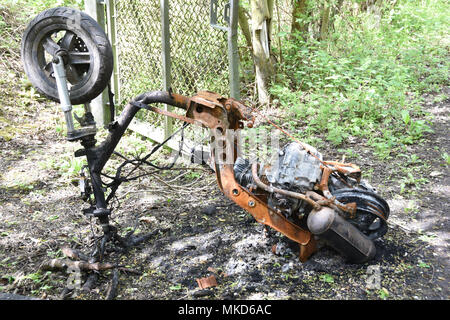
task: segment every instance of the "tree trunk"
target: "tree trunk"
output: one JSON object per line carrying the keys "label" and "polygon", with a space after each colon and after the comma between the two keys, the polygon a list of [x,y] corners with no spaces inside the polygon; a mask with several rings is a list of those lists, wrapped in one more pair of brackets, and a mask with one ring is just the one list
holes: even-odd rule
{"label": "tree trunk", "polygon": [[305,34],[307,32],[308,28],[308,24],[304,22],[299,22],[297,19],[306,17],[307,13],[307,0],[293,0],[292,17],[291,30],[291,34],[293,34],[297,32],[302,32],[300,33]]}
{"label": "tree trunk", "polygon": [[370,6],[374,5],[377,0],[367,0],[360,2],[360,10],[361,12],[366,11],[367,11],[367,10]]}
{"label": "tree trunk", "polygon": [[335,3],[336,4],[332,6],[330,15],[330,25],[333,29],[334,27],[334,22],[336,15],[338,15],[341,11],[341,10],[344,0],[339,0]]}
{"label": "tree trunk", "polygon": [[251,0],[252,26],[253,57],[254,59],[256,74],[256,82],[258,94],[258,100],[261,105],[268,104],[270,101],[270,96],[268,91],[268,87],[273,70],[273,68],[270,57],[270,48],[272,23],[273,5],[273,0]]}
{"label": "tree trunk", "polygon": [[248,16],[247,11],[241,6],[239,6],[238,17],[239,21],[239,25],[241,29],[246,40],[246,43],[248,48],[252,48],[252,42],[250,29],[247,16]]}
{"label": "tree trunk", "polygon": [[328,34],[330,21],[330,7],[326,3],[322,9],[321,19],[320,26],[320,40],[325,40],[328,38]]}

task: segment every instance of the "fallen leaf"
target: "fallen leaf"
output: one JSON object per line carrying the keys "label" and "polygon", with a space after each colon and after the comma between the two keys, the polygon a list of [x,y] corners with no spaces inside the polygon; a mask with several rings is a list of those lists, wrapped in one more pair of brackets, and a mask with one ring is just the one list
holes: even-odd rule
{"label": "fallen leaf", "polygon": [[216,269],[212,267],[209,267],[208,266],[207,271],[215,273],[217,273],[217,269]]}
{"label": "fallen leaf", "polygon": [[217,282],[215,276],[211,275],[211,276],[204,278],[196,279],[197,282],[200,289],[203,289],[211,287],[217,286]]}
{"label": "fallen leaf", "polygon": [[155,218],[153,217],[149,217],[145,216],[140,218],[139,217],[139,221],[140,221],[150,224],[155,222]]}

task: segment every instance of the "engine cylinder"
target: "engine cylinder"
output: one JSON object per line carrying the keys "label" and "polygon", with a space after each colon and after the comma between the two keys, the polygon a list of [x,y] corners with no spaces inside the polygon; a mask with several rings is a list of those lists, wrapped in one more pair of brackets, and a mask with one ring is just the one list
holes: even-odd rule
{"label": "engine cylinder", "polygon": [[318,236],[326,241],[331,246],[348,258],[349,261],[356,263],[363,263],[371,259],[375,256],[376,250],[374,243],[363,234],[354,226],[341,217],[336,211],[328,207],[324,207],[317,211],[313,210],[309,215],[307,221],[307,225],[309,229],[313,234]]}

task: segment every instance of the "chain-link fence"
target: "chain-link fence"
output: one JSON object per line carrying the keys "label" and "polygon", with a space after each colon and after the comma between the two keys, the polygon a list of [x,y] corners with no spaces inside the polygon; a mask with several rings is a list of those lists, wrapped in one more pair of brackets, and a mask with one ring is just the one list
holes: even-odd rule
{"label": "chain-link fence", "polygon": [[[225,95],[229,95],[229,72],[227,50],[227,32],[210,26],[210,11],[209,0],[179,0],[175,1],[170,1],[169,10],[171,50],[172,70],[172,87],[182,94],[191,95],[200,90],[209,90]],[[227,25],[223,19],[223,15],[219,15],[220,20],[218,22],[222,25]],[[220,0],[218,4],[224,6],[227,0]]]}
{"label": "chain-link fence", "polygon": [[[169,37],[163,37],[162,30],[164,26],[162,9],[163,1],[151,0],[113,0],[108,3],[111,7],[109,12],[111,16],[106,19],[109,23],[113,23],[115,31],[115,61],[116,65],[115,94],[119,108],[125,104],[134,97],[146,91],[159,90],[164,90],[164,73],[163,54],[169,55],[165,58],[170,60],[170,86],[174,92],[185,95],[190,96],[201,90],[214,91],[226,96],[230,95],[227,29],[213,28],[210,23],[210,12],[211,0],[167,0]],[[169,126],[164,121],[164,117],[150,113],[139,113],[138,118],[146,121],[155,127]],[[217,25],[228,26],[228,22],[224,19],[225,6],[228,0],[216,0],[217,13]],[[204,130],[192,128],[185,130],[185,134],[191,140],[207,135]],[[172,128],[165,128],[166,135],[177,130],[182,124],[175,121]],[[164,46],[169,47],[168,51],[164,51]]]}
{"label": "chain-link fence", "polygon": [[118,85],[115,89],[115,94],[119,105],[123,105],[134,97],[146,91],[162,89],[162,49],[161,32],[160,1],[150,0],[113,0],[113,12],[115,12],[115,19],[116,41],[115,46],[116,54],[115,61],[117,70],[116,79]]}
{"label": "chain-link fence", "polygon": [[[113,84],[115,96],[119,109],[131,99],[144,92],[154,90],[164,90],[164,63],[163,58],[165,45],[170,48],[168,53],[171,64],[170,73],[170,85],[174,92],[190,96],[201,90],[213,91],[226,96],[230,96],[230,71],[228,22],[224,15],[231,13],[225,9],[231,4],[228,0],[106,0],[107,7],[105,19],[115,52],[115,70]],[[288,29],[291,23],[292,0],[279,0],[274,3],[272,34],[273,54],[282,58],[279,33]],[[254,86],[251,48],[245,48],[245,39],[239,31],[239,55],[247,65],[241,69],[241,91],[246,95]],[[154,126],[163,127],[164,117],[149,113],[139,113],[138,117],[149,122]],[[163,21],[162,3],[168,4],[168,19],[170,34],[166,39],[162,37]],[[212,27],[211,22],[211,3],[215,4],[217,18],[215,24],[222,27]],[[250,11],[248,1],[243,0],[239,3]],[[172,132],[182,125],[176,122]]]}
{"label": "chain-link fence", "polygon": [[[226,96],[230,96],[230,74],[228,48],[228,22],[224,16],[230,13],[228,0],[106,0],[104,23],[112,43],[114,52],[115,70],[112,81],[116,104],[119,110],[134,97],[144,92],[156,90],[166,90],[168,82],[174,92],[189,96],[203,90],[214,91]],[[161,128],[165,129],[165,136],[177,130],[182,124],[175,121],[173,127],[168,125],[164,117],[148,112],[140,112],[136,118],[148,122],[147,128],[141,123],[135,123],[130,127],[145,135],[158,136]],[[203,129],[185,129],[186,134],[190,139],[208,136]],[[217,18],[215,22],[220,28],[211,26],[211,2],[215,5]],[[101,3],[96,0],[86,0],[93,9],[102,12]],[[170,33],[168,37],[164,37],[164,31],[167,26]],[[170,60],[170,68],[164,63]],[[96,18],[104,21],[99,14]],[[160,109],[165,105],[159,105]]]}
{"label": "chain-link fence", "polygon": [[[215,2],[217,7],[217,25],[228,26],[223,13],[230,0],[168,0],[169,12],[171,79],[171,85],[174,91],[181,94],[191,95],[200,90],[208,90],[217,92],[224,95],[230,95],[229,70],[229,62],[227,52],[227,30],[212,27],[210,23],[211,2]],[[155,0],[110,0],[111,9],[110,13],[114,17],[107,17],[106,21],[114,21],[115,29],[115,47],[116,53],[115,62],[117,66],[118,87],[115,93],[119,103],[123,104],[133,97],[147,90],[163,90],[162,49],[162,42],[161,1]],[[291,16],[292,0],[278,0],[274,2],[273,16],[273,39],[272,43],[274,54],[279,56],[279,48],[278,33],[289,29],[291,22]],[[240,43],[244,43],[242,34],[240,34]],[[241,55],[250,53],[241,50]]]}
{"label": "chain-link fence", "polygon": [[[210,26],[210,0],[178,0],[169,2],[170,51],[172,87],[175,92],[186,95],[192,95],[200,90],[210,90],[229,96],[229,75],[227,51],[227,32]],[[161,25],[161,12],[160,1],[150,0],[113,0],[115,15],[116,41],[116,61],[118,65],[119,89],[118,95],[120,104],[145,91],[162,89],[162,50]],[[227,0],[219,0],[219,6],[224,6]],[[219,15],[221,25],[225,25],[222,15]]]}

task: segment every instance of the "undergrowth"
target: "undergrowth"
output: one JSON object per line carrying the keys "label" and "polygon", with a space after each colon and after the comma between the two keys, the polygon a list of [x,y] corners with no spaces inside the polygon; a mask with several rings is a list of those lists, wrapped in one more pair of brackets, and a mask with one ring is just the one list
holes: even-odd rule
{"label": "undergrowth", "polygon": [[[299,34],[290,38],[283,32],[283,63],[278,66],[278,71],[271,88],[275,103],[283,110],[290,128],[298,137],[314,143],[326,142],[338,146],[352,138],[372,148],[381,159],[389,158],[404,150],[405,146],[419,141],[429,131],[431,118],[421,106],[421,95],[425,92],[436,92],[442,86],[449,84],[449,40],[448,31],[450,12],[449,2],[438,0],[400,1],[390,10],[384,10],[381,17],[368,12],[356,15],[344,11],[337,20],[334,31],[327,41],[304,40]],[[317,137],[323,137],[325,141],[320,141]]]}
{"label": "undergrowth", "polygon": [[[380,14],[364,12],[356,14],[348,7],[336,17],[335,26],[328,39],[319,41],[290,34],[284,31],[278,34],[284,59],[277,65],[277,72],[271,87],[274,104],[280,108],[285,116],[283,124],[295,135],[309,143],[320,147],[326,143],[341,146],[351,139],[371,148],[382,160],[405,152],[406,145],[418,142],[431,130],[430,123],[431,117],[421,106],[423,93],[439,91],[440,86],[449,85],[449,44],[450,6],[445,0],[401,0],[393,7],[384,7]],[[43,10],[57,6],[83,7],[83,0],[9,0],[0,4],[0,52],[4,62],[15,61],[14,70],[19,71],[18,65],[21,29],[31,17]],[[2,69],[0,84],[15,81],[10,70]],[[37,98],[29,83],[23,98],[25,105],[30,98]],[[249,58],[241,57],[241,69],[248,69]],[[8,19],[14,16],[14,21]]]}

